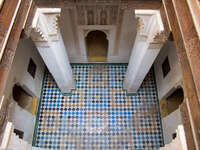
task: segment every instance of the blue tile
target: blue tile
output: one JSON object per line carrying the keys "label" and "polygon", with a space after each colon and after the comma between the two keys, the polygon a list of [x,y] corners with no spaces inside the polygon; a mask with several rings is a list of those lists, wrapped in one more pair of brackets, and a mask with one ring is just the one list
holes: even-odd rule
{"label": "blue tile", "polygon": [[123,89],[122,84],[127,67],[127,65],[83,65],[73,64],[72,66],[74,78],[76,79],[77,89],[73,91],[72,96],[64,96],[59,90],[55,82],[50,74],[46,73],[43,88],[43,93],[41,101],[39,118],[36,119],[39,121],[36,137],[36,146],[39,147],[55,150],[64,150],[68,149],[73,150],[110,150],[115,149],[122,150],[126,149],[133,150],[145,149],[152,150],[160,147],[163,143],[159,111],[156,93],[156,89],[153,72],[152,70],[149,72],[137,94],[133,96],[126,96],[126,92]]}

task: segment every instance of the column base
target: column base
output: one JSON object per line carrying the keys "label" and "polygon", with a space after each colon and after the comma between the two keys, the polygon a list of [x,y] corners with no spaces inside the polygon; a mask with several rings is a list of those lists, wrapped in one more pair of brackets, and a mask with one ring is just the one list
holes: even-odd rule
{"label": "column base", "polygon": [[127,88],[127,86],[125,82],[123,82],[123,90],[127,91],[126,92],[126,95],[129,96],[133,96],[137,95],[137,90],[135,89],[131,89]]}
{"label": "column base", "polygon": [[61,90],[61,93],[65,96],[71,96],[73,91],[77,89],[76,85],[76,81],[75,80],[72,86],[73,87],[68,88],[70,87],[63,87],[62,89],[67,89],[63,91]]}

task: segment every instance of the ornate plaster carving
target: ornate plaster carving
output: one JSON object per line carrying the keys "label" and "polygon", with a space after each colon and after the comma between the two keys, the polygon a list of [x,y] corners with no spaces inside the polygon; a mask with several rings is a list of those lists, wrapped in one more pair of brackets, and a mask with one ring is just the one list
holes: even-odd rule
{"label": "ornate plaster carving", "polygon": [[113,1],[115,0],[86,0],[88,1],[82,0],[78,0],[76,3],[76,9],[77,15],[78,25],[114,25],[118,24],[119,12],[120,5],[120,1],[119,0]]}
{"label": "ornate plaster carving", "polygon": [[137,17],[136,20],[137,18],[137,31],[140,32],[144,31],[144,25],[143,21],[141,17]]}
{"label": "ornate plaster carving", "polygon": [[168,36],[165,31],[162,31],[158,33],[154,36],[154,40],[153,41],[157,43],[164,43],[168,38]]}
{"label": "ornate plaster carving", "polygon": [[74,9],[76,12],[77,25],[115,25],[119,23],[119,16],[121,8],[121,0],[72,0],[52,1],[44,0],[40,0],[36,2],[36,3],[41,6],[45,6],[59,7],[57,6],[63,7],[69,9]]}
{"label": "ornate plaster carving", "polygon": [[32,28],[31,37],[33,41],[37,41],[41,42],[50,41],[58,40],[58,18],[60,15],[61,9],[59,8],[37,8],[32,24]]}
{"label": "ornate plaster carving", "polygon": [[[144,40],[144,37],[146,37],[147,41],[154,47],[155,47],[155,43],[161,43],[163,44],[167,39],[168,38],[165,32],[164,31],[164,27],[161,19],[160,12],[156,10],[136,10],[135,12],[138,22],[138,36],[142,38],[139,39]],[[158,46],[157,44],[156,48]]]}

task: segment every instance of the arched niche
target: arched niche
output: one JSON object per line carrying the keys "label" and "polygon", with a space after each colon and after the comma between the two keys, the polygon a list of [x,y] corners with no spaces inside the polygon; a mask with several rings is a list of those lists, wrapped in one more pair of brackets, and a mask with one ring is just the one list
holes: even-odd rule
{"label": "arched niche", "polygon": [[106,62],[108,53],[108,46],[109,42],[108,37],[108,33],[104,32],[106,31],[97,30],[94,30],[86,32],[85,36],[86,48],[87,53],[88,61],[93,62]]}
{"label": "arched niche", "polygon": [[106,39],[109,40],[109,32],[110,31],[106,30],[101,29],[103,30],[91,29],[90,30],[86,30],[84,34],[85,38],[89,35],[88,34],[94,31],[97,31],[104,32],[105,36],[106,34]]}

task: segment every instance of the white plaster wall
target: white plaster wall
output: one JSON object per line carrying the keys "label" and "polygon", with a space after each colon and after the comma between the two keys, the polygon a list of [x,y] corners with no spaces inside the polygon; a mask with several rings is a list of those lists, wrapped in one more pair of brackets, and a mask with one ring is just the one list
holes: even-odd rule
{"label": "white plaster wall", "polygon": [[[119,43],[116,43],[116,39],[117,27],[116,25],[90,25],[78,26],[76,22],[76,18],[72,19],[69,15],[74,15],[73,9],[69,11],[67,8],[63,8],[61,13],[61,17],[59,23],[60,28],[64,43],[71,63],[86,63],[88,62],[87,57],[87,52],[85,42],[85,33],[89,30],[104,30],[109,33],[108,34],[109,45],[108,52],[107,62],[112,63],[128,63],[131,51],[132,50],[136,35],[137,27],[136,28],[137,21],[134,14],[134,11],[128,10],[124,11],[121,30]],[[115,49],[115,44],[119,44],[118,49],[118,53],[116,56]]]}
{"label": "white plaster wall", "polygon": [[[13,63],[9,76],[5,92],[5,99],[8,100],[13,100],[14,102],[12,95],[12,89],[15,83],[17,83],[21,85],[24,89],[25,90],[34,97],[40,97],[41,89],[45,66],[36,48],[31,40],[27,39],[24,39],[19,41],[18,48],[17,48]],[[30,142],[31,143],[34,129],[35,121],[35,116],[31,115],[28,111],[22,109],[16,104],[15,103],[12,109],[13,109],[11,116],[11,120],[14,124],[15,128],[23,131],[24,133],[24,138],[25,140]],[[29,61],[31,57],[37,66],[35,77],[35,79],[33,79],[31,75],[27,72]]]}
{"label": "white plaster wall", "polygon": [[[158,93],[158,96],[159,100],[163,100],[162,99],[167,97],[178,87],[182,85],[182,74],[181,69],[179,64],[177,55],[176,50],[176,48],[173,41],[167,41],[164,45],[154,63],[154,68],[156,81]],[[178,125],[182,124],[181,120],[181,116],[180,111],[178,108],[177,110],[170,114],[166,117],[162,118],[162,122],[164,139],[164,143],[167,144],[171,142],[172,140],[172,134],[175,133],[178,126]],[[165,78],[163,77],[162,66],[163,63],[167,56],[168,56],[170,66],[171,70],[170,71]]]}
{"label": "white plaster wall", "polygon": [[[165,98],[174,91],[174,89],[181,85],[182,79],[182,74],[180,66],[178,60],[176,50],[176,48],[173,41],[167,41],[164,45],[154,63],[155,74],[157,87],[159,100]],[[162,64],[167,56],[168,56],[170,66],[171,70],[170,71],[165,78],[163,78],[162,65]]]}
{"label": "white plaster wall", "polygon": [[172,134],[175,133],[176,133],[176,129],[179,127],[177,126],[182,124],[181,118],[180,109],[177,109],[177,110],[162,119],[162,125],[163,129],[164,143],[166,144],[170,143],[172,140]]}
{"label": "white plaster wall", "polygon": [[63,42],[64,41],[68,56],[70,57],[71,56],[76,56],[78,50],[76,48],[75,42],[74,38],[75,40],[74,34],[72,28],[72,24],[69,12],[70,11],[66,8],[62,8],[61,15],[59,23],[60,30],[63,38]]}
{"label": "white plaster wall", "polygon": [[[13,86],[15,83],[19,83],[28,93],[35,97],[40,97],[40,95],[42,83],[44,71],[45,66],[34,44],[31,40],[27,39],[25,40],[20,40],[18,47],[16,51],[16,55],[15,55],[13,63],[9,76],[6,89],[5,98],[11,95],[12,95],[12,90]],[[32,77],[27,71],[28,66],[30,58],[32,58],[37,67],[35,76],[34,80]]]}
{"label": "white plaster wall", "polygon": [[129,58],[131,54],[131,52],[133,48],[137,32],[137,18],[136,20],[134,10],[125,10],[123,15],[123,19],[121,31],[120,37],[119,48],[118,52],[119,50],[118,56],[120,61],[127,62],[127,63],[129,62]]}
{"label": "white plaster wall", "polygon": [[23,139],[29,143],[32,143],[33,136],[35,124],[36,116],[32,115],[27,111],[26,110],[21,108],[17,103],[15,103],[12,111],[13,118],[12,116],[12,121],[14,125],[14,129],[15,128],[24,132],[24,136]]}

